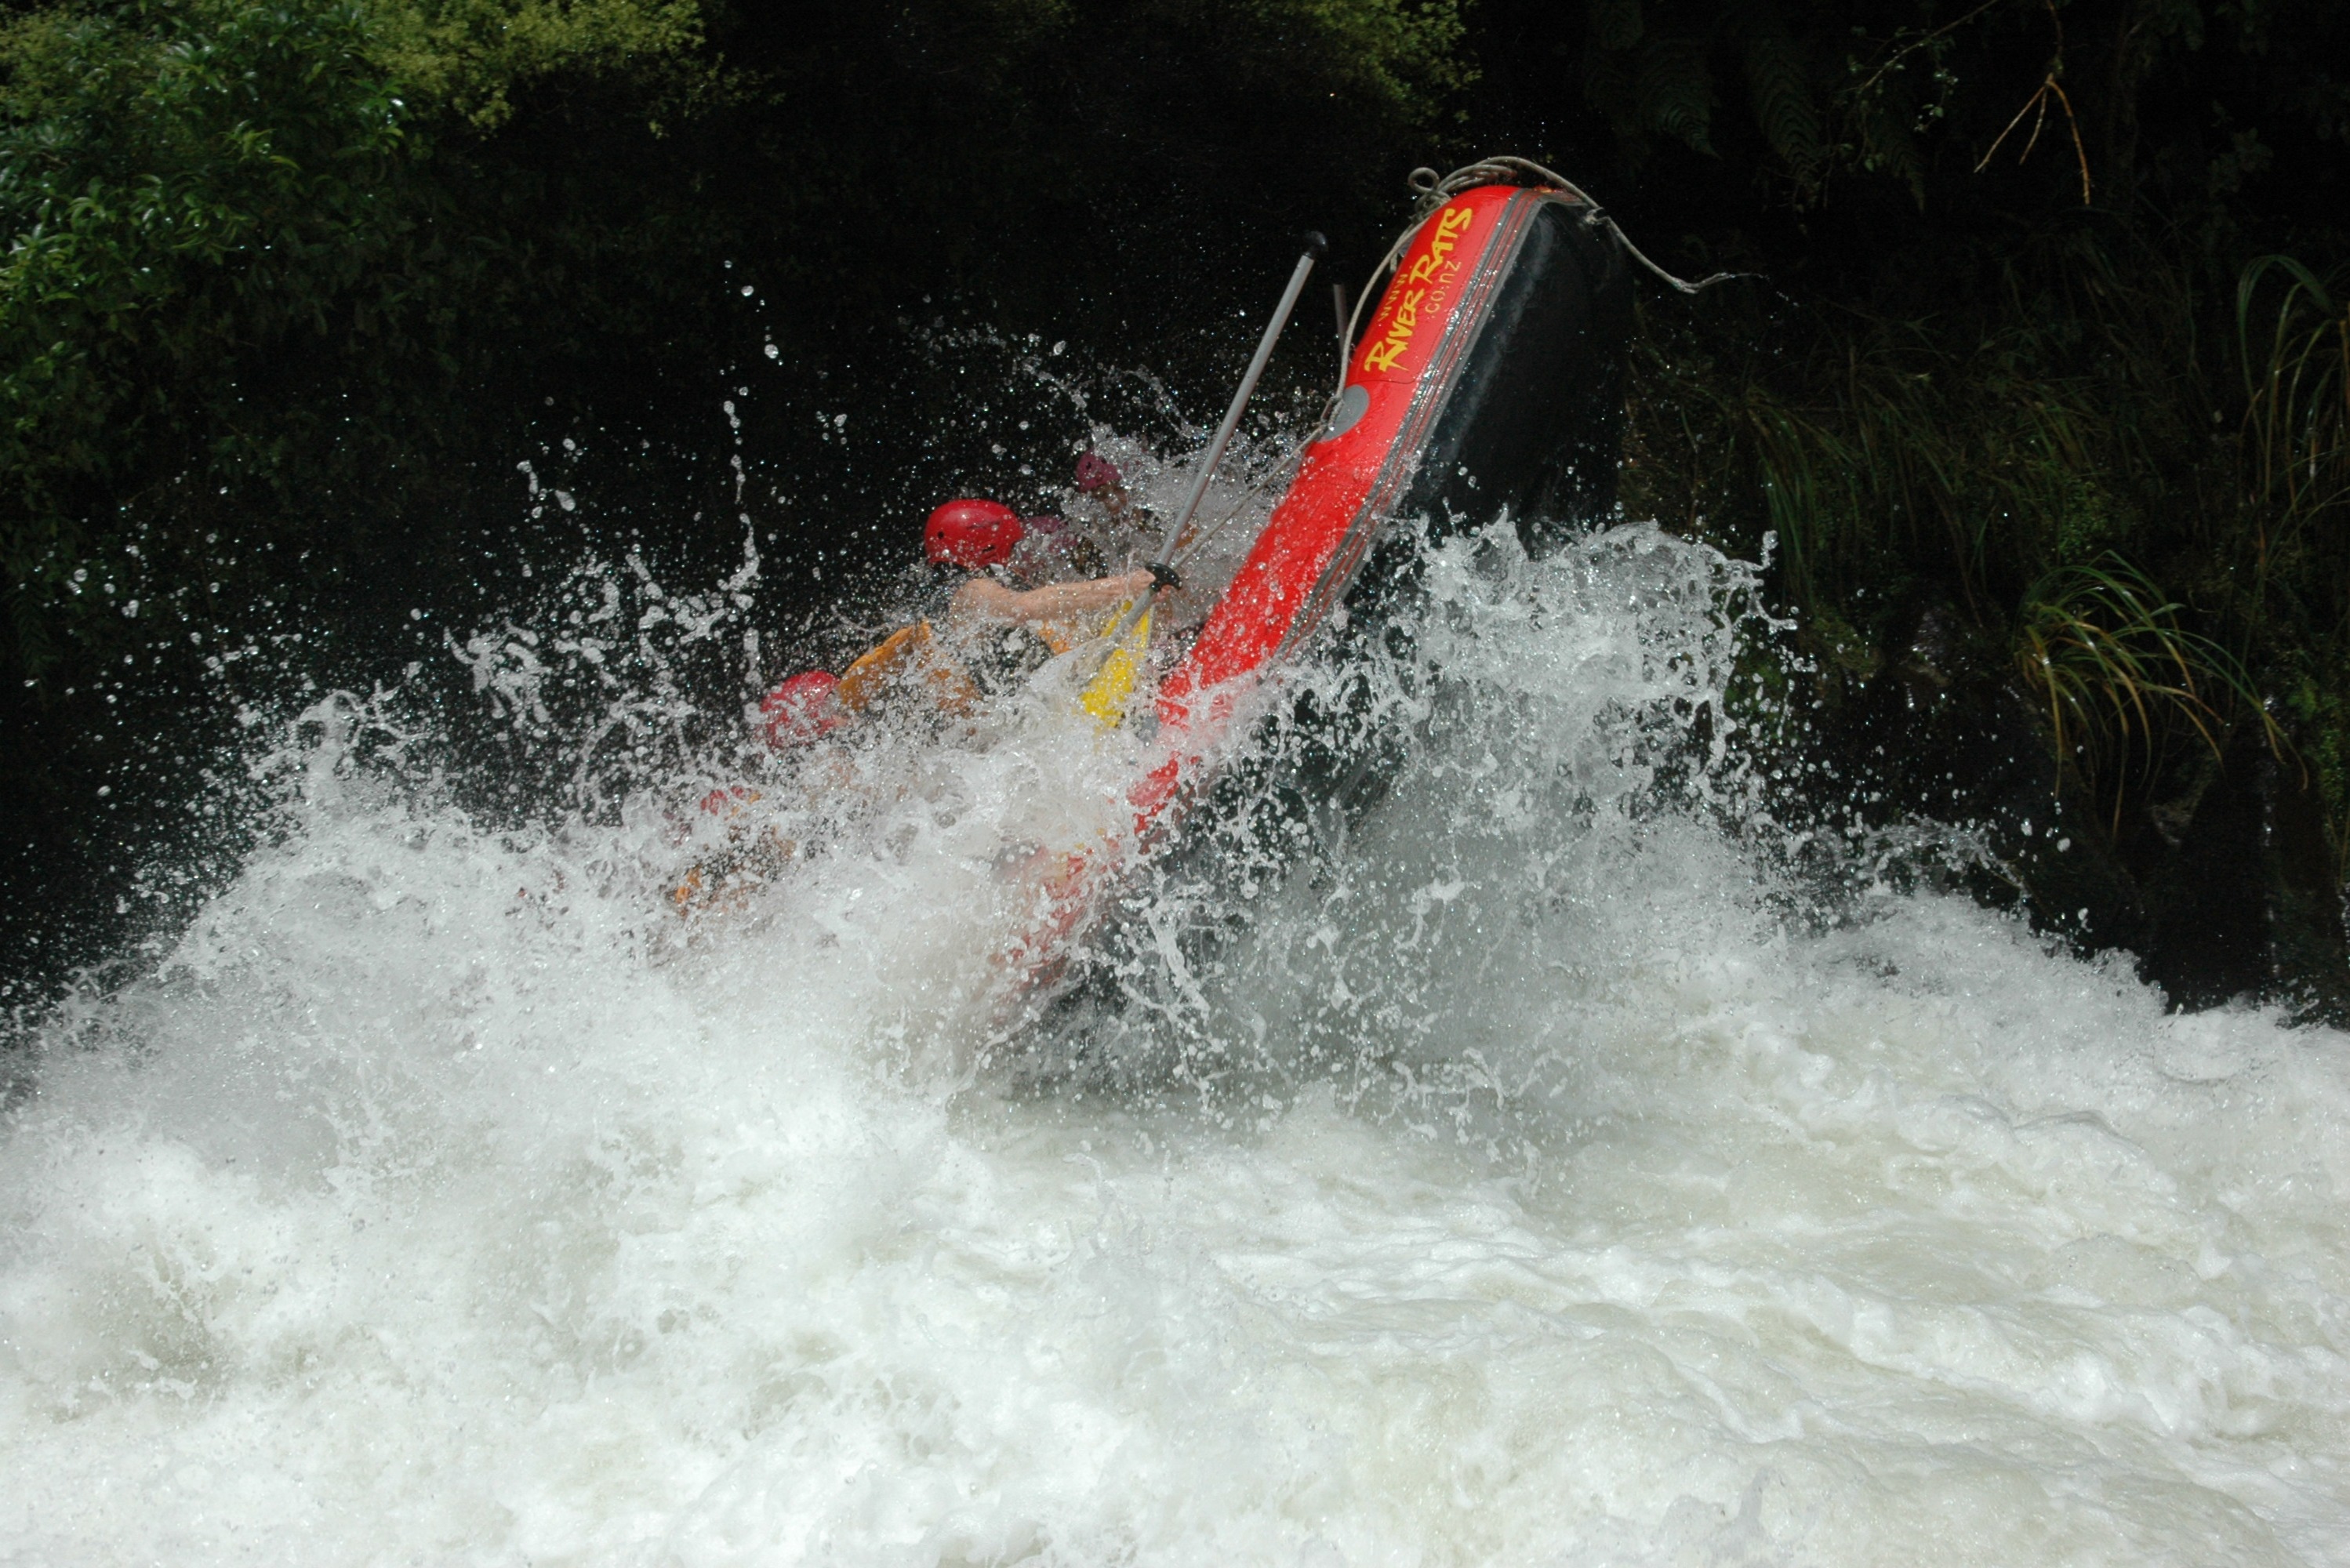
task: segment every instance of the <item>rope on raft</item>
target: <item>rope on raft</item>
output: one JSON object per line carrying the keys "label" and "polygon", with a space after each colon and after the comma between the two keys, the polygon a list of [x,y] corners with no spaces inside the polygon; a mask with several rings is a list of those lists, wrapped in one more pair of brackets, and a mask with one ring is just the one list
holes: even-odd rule
{"label": "rope on raft", "polygon": [[1589,193],[1557,173],[1527,159],[1496,155],[1440,177],[1432,168],[1417,168],[1408,178],[1408,183],[1421,195],[1420,216],[1451,196],[1481,184],[1531,181],[1568,193],[1588,208],[1585,223],[1607,229],[1624,247],[1626,252],[1653,275],[1683,295],[1695,295],[1717,284],[1751,274],[1720,272],[1693,283],[1673,275],[1645,255]]}
{"label": "rope on raft", "polygon": [[1533,183],[1553,188],[1575,198],[1587,209],[1584,223],[1605,230],[1645,269],[1681,294],[1694,296],[1717,284],[1754,274],[1720,272],[1692,283],[1665,270],[1638,248],[1610,215],[1586,192],[1556,172],[1529,160],[1510,156],[1492,156],[1440,176],[1434,169],[1423,167],[1413,170],[1407,182],[1421,199],[1413,223],[1404,230],[1372,273],[1346,322],[1341,348],[1339,384],[1329,408],[1335,410],[1336,396],[1343,395],[1351,349],[1365,306],[1373,297],[1378,279],[1394,267],[1427,214],[1452,196],[1480,185],[1498,183]]}

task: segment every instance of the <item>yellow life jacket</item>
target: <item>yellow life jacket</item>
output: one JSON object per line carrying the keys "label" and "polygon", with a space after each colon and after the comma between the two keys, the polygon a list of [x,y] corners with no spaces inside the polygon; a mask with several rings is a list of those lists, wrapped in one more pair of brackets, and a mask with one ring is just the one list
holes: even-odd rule
{"label": "yellow life jacket", "polygon": [[[1080,695],[1078,706],[1106,730],[1121,724],[1139,681],[1142,659],[1147,649],[1151,629],[1151,614],[1147,611],[1108,653],[1097,672]],[[1128,607],[1120,606],[1108,624],[1114,627],[1124,616]]]}
{"label": "yellow life jacket", "polygon": [[[833,699],[847,713],[858,714],[894,695],[920,695],[944,712],[961,714],[975,707],[983,694],[969,672],[946,650],[929,619],[899,629],[852,662],[843,672]],[[1119,724],[1139,682],[1141,659],[1149,642],[1152,620],[1146,612],[1111,650],[1079,697],[1078,706],[1105,728]],[[1064,625],[1037,622],[1029,628],[1054,656],[1067,653],[1083,640]],[[1123,605],[1107,618],[1111,626],[1127,612]]]}

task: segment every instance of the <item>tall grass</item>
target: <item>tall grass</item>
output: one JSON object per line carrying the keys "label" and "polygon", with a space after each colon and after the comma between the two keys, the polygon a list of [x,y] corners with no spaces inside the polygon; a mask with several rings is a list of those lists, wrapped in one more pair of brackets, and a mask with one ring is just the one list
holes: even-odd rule
{"label": "tall grass", "polygon": [[[2242,439],[2246,455],[2247,505],[2254,553],[2264,587],[2280,554],[2293,550],[2322,519],[2335,522],[2350,493],[2350,313],[2324,281],[2293,257],[2269,254],[2245,267],[2237,290],[2238,343],[2245,386]],[[2282,296],[2262,319],[2261,286],[2273,276],[2284,285]]]}
{"label": "tall grass", "polygon": [[2247,619],[2268,645],[2269,675],[2282,707],[2303,734],[2304,755],[2317,774],[2329,806],[2328,836],[2337,885],[2350,861],[2350,317],[2340,278],[2324,279],[2294,258],[2271,254],[2250,263],[2239,279],[2235,302],[2236,344],[2244,392],[2240,427],[2241,486],[2233,549],[2238,581],[2249,580]]}
{"label": "tall grass", "polygon": [[2217,753],[2247,723],[2273,749],[2301,751],[2322,785],[2339,872],[2350,835],[2350,321],[2335,286],[2289,257],[2264,257],[2218,284],[2158,248],[2105,242],[2085,232],[2003,262],[2002,286],[1949,314],[1813,310],[1650,321],[1635,368],[1627,503],[1748,551],[1776,535],[1779,586],[1845,683],[1864,680],[1891,659],[1922,604],[1947,604],[1974,628],[1981,647],[2005,649],[2006,680],[2038,711],[2061,788],[2086,796],[2116,837],[2193,753]]}
{"label": "tall grass", "polygon": [[2124,558],[2110,553],[2094,564],[2060,566],[2032,586],[2016,618],[2012,644],[2017,678],[2045,718],[2061,784],[2082,789],[2108,811],[2108,831],[2119,834],[2129,773],[2158,774],[2165,744],[2191,734],[2217,759],[2222,756],[2230,714],[2252,714],[2272,746],[2282,751],[2283,738],[2234,655],[2214,640],[2180,625],[2182,607]]}
{"label": "tall grass", "polygon": [[1967,354],[1950,352],[1943,323],[1851,317],[1826,322],[1801,361],[1776,354],[1695,354],[1669,337],[1645,345],[1635,409],[1635,456],[1649,463],[1648,488],[1672,490],[1682,515],[1735,528],[1760,505],[1759,523],[1777,533],[1785,590],[1801,607],[1831,608],[1854,596],[1931,580],[1979,620],[1997,619],[2048,566],[2093,558],[2137,528],[2144,506],[2118,474],[2135,470],[2136,431],[2115,421],[2108,389],[2095,378],[2057,369],[2026,330],[1978,341]]}

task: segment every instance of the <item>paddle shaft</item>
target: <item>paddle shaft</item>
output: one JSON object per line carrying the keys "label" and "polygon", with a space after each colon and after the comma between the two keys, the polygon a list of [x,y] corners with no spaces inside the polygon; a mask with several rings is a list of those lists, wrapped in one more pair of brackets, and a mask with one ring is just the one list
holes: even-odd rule
{"label": "paddle shaft", "polygon": [[[1300,297],[1318,255],[1326,248],[1326,242],[1317,234],[1307,235],[1308,248],[1300,255],[1283,295],[1222,421],[1205,452],[1181,509],[1168,530],[1153,560],[1168,563],[1198,509],[1279,338]],[[1150,589],[1133,603],[1108,636],[1107,642],[1114,647],[1147,612],[1159,589],[1155,581]]]}

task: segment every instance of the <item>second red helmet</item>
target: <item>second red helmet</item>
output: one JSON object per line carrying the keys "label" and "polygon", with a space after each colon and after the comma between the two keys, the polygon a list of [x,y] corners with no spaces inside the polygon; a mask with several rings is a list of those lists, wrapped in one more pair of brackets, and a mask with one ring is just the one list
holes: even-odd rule
{"label": "second red helmet", "polygon": [[759,703],[760,722],[769,745],[780,750],[820,739],[843,721],[833,697],[840,680],[827,671],[811,670],[790,677],[768,693]]}
{"label": "second red helmet", "polygon": [[933,565],[951,565],[973,570],[999,565],[1008,560],[1025,532],[1016,514],[1008,506],[985,499],[955,499],[940,505],[930,514],[924,531],[925,556]]}

